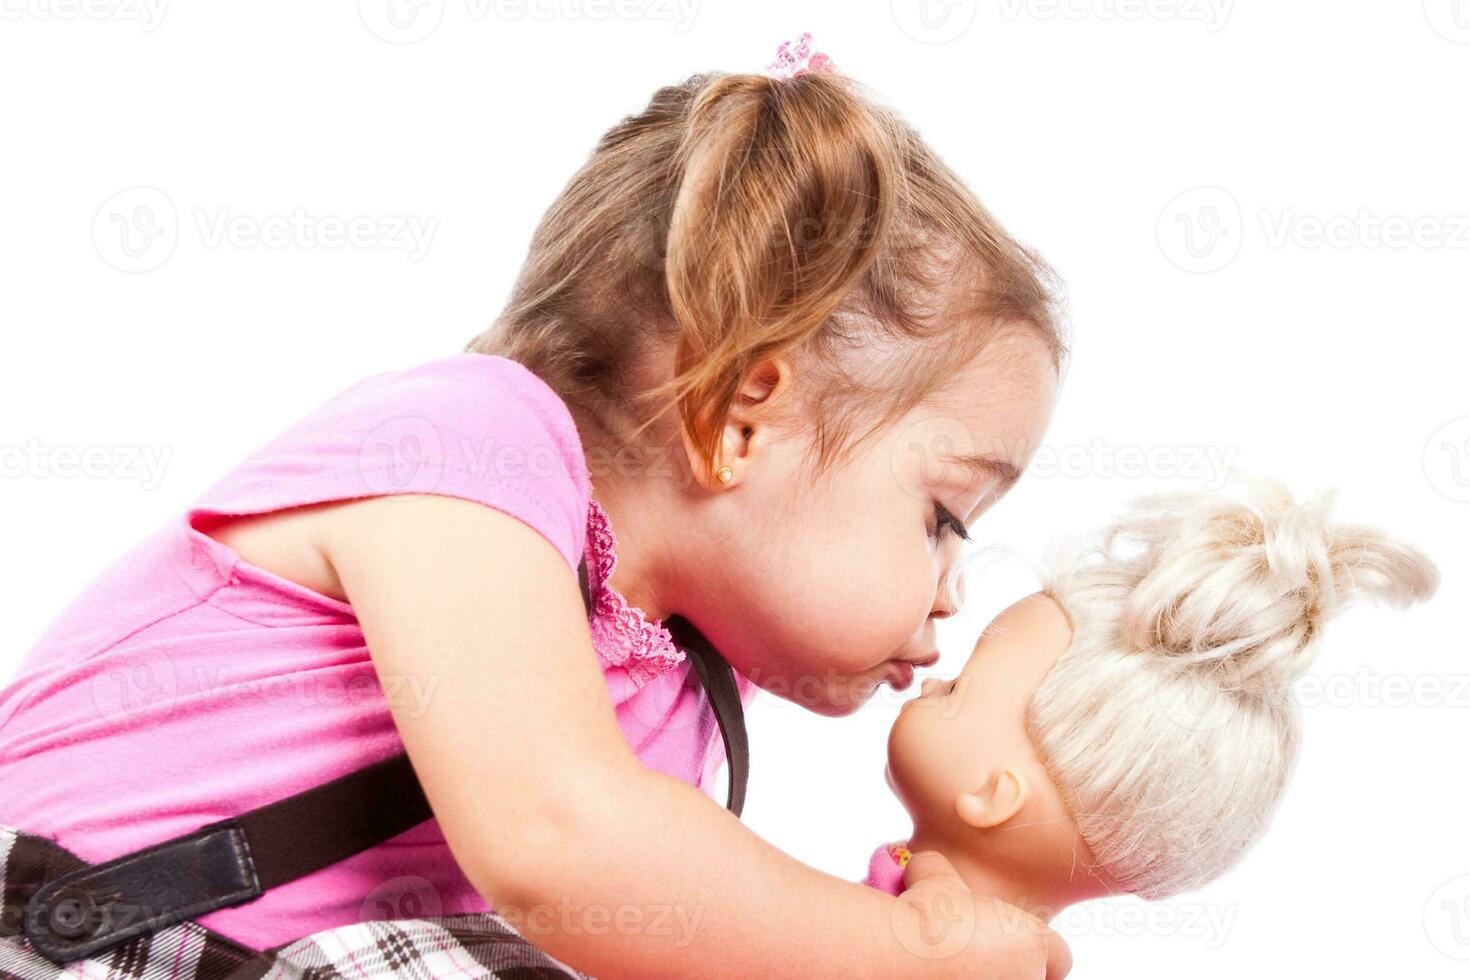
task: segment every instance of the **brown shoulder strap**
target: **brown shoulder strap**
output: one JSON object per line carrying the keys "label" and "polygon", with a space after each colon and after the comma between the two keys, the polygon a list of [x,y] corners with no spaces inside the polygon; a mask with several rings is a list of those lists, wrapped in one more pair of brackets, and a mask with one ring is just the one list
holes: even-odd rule
{"label": "brown shoulder strap", "polygon": [[[434,816],[406,754],[401,753],[331,781],[190,833],[108,861],[72,871],[40,886],[27,904],[23,928],[38,952],[57,964],[88,957],[139,936],[219,909],[247,902],[273,887],[305,876],[390,839]],[[679,617],[670,617],[669,629],[690,657],[692,667],[708,695],[723,735],[730,770],[729,809],[740,815],[749,765],[742,706],[732,669],[696,629]],[[579,583],[589,616],[594,606],[585,560],[579,568]]]}

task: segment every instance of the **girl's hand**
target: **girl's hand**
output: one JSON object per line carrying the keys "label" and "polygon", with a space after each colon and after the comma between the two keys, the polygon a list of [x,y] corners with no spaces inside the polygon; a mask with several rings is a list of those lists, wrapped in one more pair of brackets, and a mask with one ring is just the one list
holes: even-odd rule
{"label": "girl's hand", "polygon": [[947,859],[938,851],[914,852],[904,870],[905,891],[899,896],[892,925],[900,943],[913,955],[935,961],[936,976],[973,978],[995,976],[1060,980],[1071,970],[1071,953],[1065,942],[1040,919],[1008,903],[975,897]]}
{"label": "girl's hand", "polygon": [[434,696],[424,705],[388,704],[397,728],[448,846],[467,879],[528,938],[562,961],[603,980],[712,980],[733,976],[811,976],[927,980],[934,977],[1043,978],[1048,958],[1046,940],[984,905],[957,953],[937,958],[925,938],[938,936],[966,892],[949,867],[923,857],[910,875],[939,867],[907,895],[932,898],[916,943],[899,941],[918,913],[890,895],[807,867],[762,839],[702,790],[642,765],[618,727],[572,568],[545,537],[513,516],[471,501],[431,495],[369,497],[315,510],[306,529],[356,613],[380,678],[409,678]]}

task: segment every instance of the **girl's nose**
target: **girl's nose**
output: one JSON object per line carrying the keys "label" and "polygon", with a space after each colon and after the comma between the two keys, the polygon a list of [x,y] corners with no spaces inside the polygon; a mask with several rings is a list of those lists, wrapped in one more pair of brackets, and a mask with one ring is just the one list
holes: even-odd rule
{"label": "girl's nose", "polygon": [[921,696],[928,696],[945,682],[936,678],[930,677],[923,680],[921,686]]}

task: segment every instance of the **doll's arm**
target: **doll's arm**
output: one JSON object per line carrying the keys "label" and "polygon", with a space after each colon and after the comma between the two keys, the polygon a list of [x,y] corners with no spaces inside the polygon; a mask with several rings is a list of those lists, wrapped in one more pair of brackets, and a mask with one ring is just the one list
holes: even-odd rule
{"label": "doll's arm", "polygon": [[1009,922],[989,906],[977,908],[968,943],[944,957],[932,939],[956,928],[951,916],[969,900],[960,879],[937,872],[898,899],[809,868],[764,841],[697,788],[643,767],[618,729],[588,634],[575,576],[547,539],[513,517],[480,504],[445,497],[399,496],[355,501],[325,509],[312,535],[358,615],[380,678],[417,678],[433,695],[425,709],[392,704],[395,722],[452,852],[465,874],[489,902],[553,955],[597,977],[841,976],[846,977],[1041,977],[1050,958],[1055,977],[1065,972],[1066,950],[1054,934]]}

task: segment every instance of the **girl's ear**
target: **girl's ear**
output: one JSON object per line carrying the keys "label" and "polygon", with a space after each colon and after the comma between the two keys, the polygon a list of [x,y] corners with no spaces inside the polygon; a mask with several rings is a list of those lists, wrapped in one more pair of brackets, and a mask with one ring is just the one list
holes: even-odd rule
{"label": "girl's ear", "polygon": [[960,793],[955,799],[955,811],[962,821],[977,829],[993,829],[1007,822],[1021,810],[1029,795],[1029,786],[1020,774],[1006,767],[1000,767],[993,770],[983,786],[976,790]]}
{"label": "girl's ear", "polygon": [[[775,357],[758,362],[750,368],[736,392],[721,432],[719,454],[707,470],[686,428],[680,431],[691,470],[697,483],[709,490],[720,490],[736,484],[752,461],[758,443],[764,444],[765,428],[783,413],[793,377],[791,365],[785,358]],[[720,479],[719,475],[723,467],[728,467],[727,479]]]}

